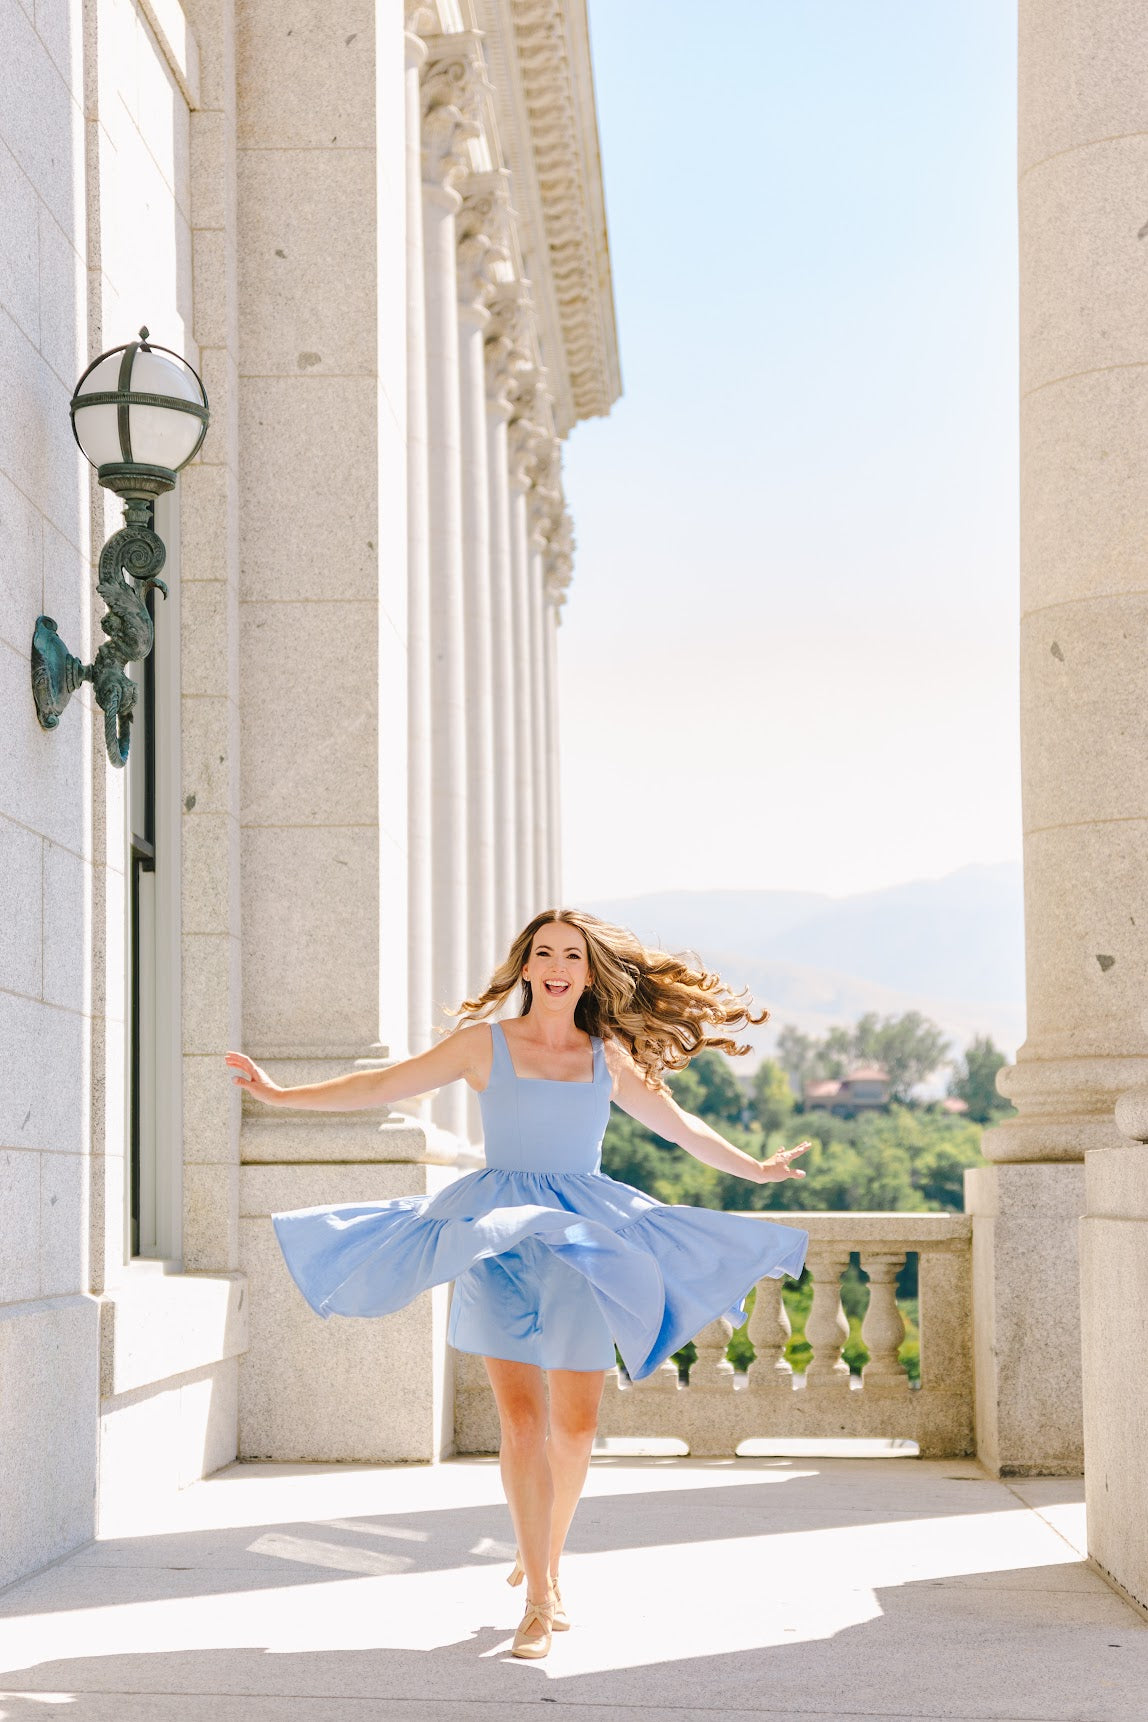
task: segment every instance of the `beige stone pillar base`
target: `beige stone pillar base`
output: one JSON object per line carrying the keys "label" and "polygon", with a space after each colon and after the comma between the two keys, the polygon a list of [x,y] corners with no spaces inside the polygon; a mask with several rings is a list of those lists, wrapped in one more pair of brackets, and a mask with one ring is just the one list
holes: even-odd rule
{"label": "beige stone pillar base", "polygon": [[973,1216],[973,1309],[977,1455],[994,1476],[1073,1475],[1083,1470],[1080,1346],[1078,1231],[1084,1208],[1084,1166],[1078,1162],[991,1164],[965,1173],[965,1208]]}
{"label": "beige stone pillar base", "polygon": [[[305,1207],[434,1194],[460,1174],[453,1143],[409,1117],[368,1112],[326,1113],[263,1108],[245,1101],[240,1182],[240,1250],[250,1296],[250,1341],[239,1368],[239,1456],[244,1459],[289,1461],[432,1462],[453,1452],[453,1355],[445,1343],[448,1287],[437,1288],[394,1315],[373,1319],[316,1316],[291,1280],[271,1224],[271,1214]],[[299,1057],[264,1062],[276,1081],[294,1084],[323,1080],[346,1071],[352,1061]],[[386,1061],[368,1059],[354,1061],[361,1069]]]}
{"label": "beige stone pillar base", "polygon": [[1084,1435],[1086,1455],[1087,1540],[1090,1559],[1108,1580],[1141,1609],[1148,1610],[1148,1470],[1145,1466],[1145,1432],[1148,1427],[1148,1214],[1148,1150],[1141,1143],[1148,1134],[1148,1088],[1123,1096],[1117,1113],[1121,1126],[1137,1145],[1089,1153],[1086,1163],[1086,1214],[1081,1224],[1081,1291],[1084,1369]]}

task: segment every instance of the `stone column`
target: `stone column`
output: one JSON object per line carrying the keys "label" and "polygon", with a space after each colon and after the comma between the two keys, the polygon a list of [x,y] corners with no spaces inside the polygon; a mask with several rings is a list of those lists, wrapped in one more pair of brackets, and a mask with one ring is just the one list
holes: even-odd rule
{"label": "stone column", "polygon": [[547,517],[532,508],[532,527],[529,538],[528,582],[528,620],[530,647],[530,701],[528,721],[533,815],[531,834],[537,910],[550,905],[549,840],[549,801],[547,715],[545,675],[546,645],[544,629],[545,583],[544,567],[547,549]]}
{"label": "stone column", "polygon": [[[469,35],[430,38],[423,72],[423,205],[427,335],[428,489],[430,532],[432,762],[432,1031],[455,1026],[443,1007],[456,1006],[465,995],[468,981],[468,925],[466,669],[462,535],[463,531],[456,216],[463,200],[455,185],[468,165],[464,144],[479,132],[472,113],[477,83]],[[463,1084],[453,1084],[434,1095],[432,1118],[462,1138],[467,1130],[466,1090]]]}
{"label": "stone column", "polygon": [[573,559],[572,525],[569,514],[564,509],[550,540],[546,573],[546,602],[544,608],[544,628],[546,655],[548,767],[549,795],[550,898],[556,907],[564,902],[561,854],[561,814],[560,781],[558,635],[566,588],[570,581]]}
{"label": "stone column", "polygon": [[[1141,1149],[1123,1147],[1112,1116],[1117,1096],[1148,1073],[1140,1021],[1148,956],[1148,742],[1140,663],[1148,609],[1148,442],[1142,382],[1148,350],[1140,281],[1144,264],[1144,95],[1130,70],[1148,57],[1148,14],[1124,0],[1100,0],[1085,10],[1065,0],[1021,0],[1020,19],[1021,520],[1021,698],[1028,1038],[999,1084],[1020,1112],[985,1136],[990,1167],[967,1176],[974,1235],[978,1453],[993,1470],[1014,1474],[1079,1470],[1082,1459],[1082,1392],[1077,1340],[1079,1222],[1085,1206],[1085,1155],[1098,1211],[1085,1224],[1085,1342],[1096,1403],[1115,1412],[1122,1368],[1095,1369],[1099,1355],[1112,1356],[1113,1324],[1131,1340],[1125,1357],[1141,1350],[1148,1284],[1148,1227],[1127,1220],[1148,1215]],[[1103,1441],[1088,1457],[1093,1529],[1120,1521],[1129,1537],[1145,1513],[1106,1462]],[[1117,1243],[1138,1232],[1140,1256]],[[1126,1418],[1148,1417],[1144,1396]],[[1093,1419],[1093,1435],[1114,1425]]]}
{"label": "stone column", "polygon": [[[507,198],[504,173],[473,174],[462,184],[463,204],[457,220],[459,309],[463,572],[466,673],[468,936],[466,994],[473,997],[486,983],[493,967],[495,922],[493,646],[492,627],[490,480],[488,460],[485,336],[492,319],[487,304],[494,287],[493,271],[508,257],[501,239]],[[478,1096],[466,1091],[468,1138],[481,1140],[482,1124]]]}
{"label": "stone column", "polygon": [[[427,368],[423,212],[421,71],[428,51],[412,25],[405,34],[406,206],[407,455],[408,697],[408,1047],[412,1055],[428,1049],[431,1043],[432,1005],[431,768],[431,631],[427,433]],[[425,1103],[411,1102],[411,1110],[427,1111]]]}
{"label": "stone column", "polygon": [[511,685],[514,723],[515,870],[517,895],[516,924],[520,929],[538,909],[534,863],[534,779],[530,729],[531,697],[531,651],[529,577],[530,546],[527,497],[530,486],[529,468],[536,428],[525,418],[515,418],[510,425],[510,536],[513,601],[513,676]]}
{"label": "stone column", "polygon": [[517,350],[515,336],[518,297],[503,293],[495,296],[486,343],[488,410],[487,418],[490,538],[492,671],[494,782],[494,930],[496,955],[501,959],[519,928],[515,790],[514,601],[511,537],[511,495],[507,425],[513,412],[511,392]]}
{"label": "stone column", "polygon": [[533,835],[534,873],[539,909],[557,905],[552,902],[553,878],[551,863],[551,759],[549,661],[546,589],[551,537],[562,514],[559,440],[551,434],[540,439],[530,499],[529,621],[531,642],[531,699],[529,723],[533,797]]}
{"label": "stone column", "polygon": [[504,172],[471,175],[463,185],[463,206],[458,218],[463,546],[463,566],[465,598],[469,896],[468,903],[468,993],[472,994],[488,980],[495,954],[495,770],[491,513],[485,339],[492,319],[488,304],[495,287],[494,271],[506,261],[507,192]]}

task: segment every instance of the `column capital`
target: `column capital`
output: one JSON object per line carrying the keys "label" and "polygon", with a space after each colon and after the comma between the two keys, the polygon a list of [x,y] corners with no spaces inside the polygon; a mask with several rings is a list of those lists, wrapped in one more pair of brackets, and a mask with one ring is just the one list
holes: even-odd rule
{"label": "column capital", "polygon": [[552,528],[545,553],[544,566],[544,590],[549,601],[557,612],[566,601],[566,591],[571,581],[573,569],[573,553],[575,546],[572,520],[567,508],[563,506]]}
{"label": "column capital", "polygon": [[532,365],[531,353],[534,311],[527,281],[509,280],[497,283],[488,304],[490,316],[485,345],[488,397],[497,412],[508,420],[514,416],[519,387]]}
{"label": "column capital", "polygon": [[532,469],[538,440],[546,434],[541,427],[521,417],[515,417],[510,421],[508,433],[508,460],[510,485],[514,490],[525,493],[530,491],[532,481]]}
{"label": "column capital", "polygon": [[529,364],[521,368],[515,383],[513,398],[513,414],[509,429],[510,474],[515,489],[533,491],[540,460],[548,443],[556,440],[553,430],[553,403],[545,384],[545,371],[540,367]]}
{"label": "column capital", "polygon": [[422,169],[424,182],[431,194],[439,194],[456,210],[462,205],[457,183],[469,171],[471,160],[467,144],[480,135],[479,112],[485,81],[481,59],[480,32],[462,31],[448,35],[425,37],[427,56],[421,71],[422,114]]}
{"label": "column capital", "polygon": [[510,221],[508,172],[500,169],[484,173],[468,173],[455,185],[462,199],[457,221],[459,299],[461,307],[474,314],[482,312],[481,323],[488,323],[487,310],[501,279],[510,269]]}
{"label": "column capital", "polygon": [[528,498],[528,506],[532,544],[546,552],[555,534],[564,509],[564,498],[561,479],[561,444],[557,436],[551,432],[537,441],[532,468],[532,483]]}

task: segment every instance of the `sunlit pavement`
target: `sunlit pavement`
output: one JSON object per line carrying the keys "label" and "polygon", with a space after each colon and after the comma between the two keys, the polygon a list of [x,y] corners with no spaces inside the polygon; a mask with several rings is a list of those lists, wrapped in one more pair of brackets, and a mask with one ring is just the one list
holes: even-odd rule
{"label": "sunlit pavement", "polygon": [[996,1483],[971,1462],[884,1459],[631,1459],[595,1458],[561,1577],[573,1631],[555,1637],[547,1660],[527,1663],[507,1654],[524,1595],[504,1583],[514,1548],[495,1460],[460,1460],[436,1467],[235,1465],[186,1491],[164,1514],[100,1542],[0,1595],[0,1718],[8,1722],[367,1722],[489,1722],[543,1705],[571,1706],[582,1722],[645,1717],[802,1718],[804,1722],[856,1722],[863,1718],[1086,1722],[1148,1718],[1148,1625],[1085,1565],[1080,1480]]}

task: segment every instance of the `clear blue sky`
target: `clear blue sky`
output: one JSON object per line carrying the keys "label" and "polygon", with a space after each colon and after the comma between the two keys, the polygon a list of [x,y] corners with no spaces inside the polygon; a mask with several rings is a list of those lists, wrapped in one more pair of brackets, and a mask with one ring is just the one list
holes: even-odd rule
{"label": "clear blue sky", "polygon": [[590,0],[590,21],[624,390],[610,417],[578,425],[566,446],[566,486],[577,533],[576,567],[559,634],[565,900],[572,902],[657,889],[806,888],[841,895],[1020,855],[1017,692],[1017,441],[1015,189],[1015,7],[996,0],[755,0],[714,8],[677,0]]}

